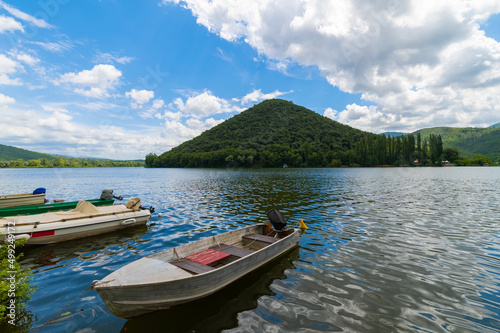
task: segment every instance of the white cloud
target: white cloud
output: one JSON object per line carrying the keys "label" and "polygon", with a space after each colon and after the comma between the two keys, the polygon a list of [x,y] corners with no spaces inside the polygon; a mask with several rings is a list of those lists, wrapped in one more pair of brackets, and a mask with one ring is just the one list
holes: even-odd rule
{"label": "white cloud", "polygon": [[98,53],[94,58],[94,62],[97,63],[111,63],[116,62],[120,64],[125,64],[129,63],[135,59],[133,57],[125,56],[121,56],[121,57],[115,54],[109,53]]}
{"label": "white cloud", "polygon": [[174,139],[175,145],[177,145],[185,141],[193,138],[199,135],[203,132],[222,122],[224,120],[216,120],[212,118],[209,118],[205,120],[201,120],[197,118],[189,118],[183,123],[179,121],[171,120],[166,120],[165,123],[166,135]]}
{"label": "white cloud", "polygon": [[63,41],[53,42],[44,42],[32,41],[28,41],[29,44],[36,45],[41,47],[47,51],[55,53],[59,53],[72,49],[74,46],[73,42],[72,42],[68,40],[61,40]]}
{"label": "white cloud", "polygon": [[2,54],[0,54],[0,73],[3,74],[11,74],[16,72],[18,66],[19,66],[17,62],[16,62],[10,58]]}
{"label": "white cloud", "polygon": [[61,75],[60,79],[53,82],[56,84],[65,83],[69,83],[78,87],[83,87],[81,88],[75,88],[73,92],[89,97],[101,98],[109,95],[108,91],[114,88],[119,82],[120,77],[122,76],[122,72],[114,67],[113,65],[107,65],[99,64],[101,65],[96,65],[90,70],[86,70],[76,73],[68,73]]}
{"label": "white cloud", "polygon": [[131,91],[125,93],[125,96],[130,98],[132,99],[132,103],[131,104],[133,108],[141,108],[143,104],[148,103],[153,97],[154,99],[154,93],[153,91],[132,89]]}
{"label": "white cloud", "polygon": [[233,105],[226,100],[215,96],[209,91],[204,91],[204,92],[190,97],[184,102],[181,98],[177,98],[174,103],[178,110],[187,116],[191,116],[195,118],[202,118],[217,114],[224,113],[239,112],[243,109],[234,105]]}
{"label": "white cloud", "polygon": [[135,159],[144,158],[149,151],[160,152],[179,144],[180,139],[165,133],[165,128],[160,126],[149,127],[145,126],[128,126],[124,128],[116,126],[107,126],[105,121],[101,121],[97,124],[85,125],[62,106],[49,104],[25,109],[15,107],[15,100],[11,97],[0,94],[0,117],[10,126],[5,126],[0,133],[0,142],[18,147],[41,152],[79,157],[92,157],[118,159]]}
{"label": "white cloud", "polygon": [[8,75],[4,74],[0,74],[0,85],[7,85],[18,86],[22,85],[22,82],[20,78],[11,79]]}
{"label": "white cloud", "polygon": [[143,119],[155,117],[159,119],[163,118],[162,117],[159,110],[164,107],[165,103],[162,99],[155,99],[152,104],[151,108],[148,109],[144,111],[139,114]]}
{"label": "white cloud", "polygon": [[11,97],[0,93],[0,109],[1,109],[11,104],[13,104],[15,103],[15,99]]}
{"label": "white cloud", "polygon": [[21,78],[16,78],[12,79],[9,75],[16,73],[20,68],[22,71],[22,66],[18,63],[5,55],[0,54],[0,85],[22,85]]}
{"label": "white cloud", "polygon": [[2,8],[8,12],[11,15],[21,20],[26,21],[35,26],[39,28],[52,28],[54,27],[42,19],[39,19],[29,14],[23,12],[9,5],[2,1],[0,1],[0,8]]}
{"label": "white cloud", "polygon": [[[18,49],[14,49],[8,52],[8,53],[11,57],[16,59],[21,62],[33,67],[39,63],[40,61],[41,60],[29,54],[22,51],[16,50]],[[17,67],[22,67],[18,62]]]}
{"label": "white cloud", "polygon": [[334,120],[337,120],[338,113],[339,112],[331,108],[327,108],[324,112],[324,116]]}
{"label": "white cloud", "polygon": [[275,64],[275,69],[286,73],[288,65],[316,66],[329,83],[347,93],[362,94],[362,98],[377,105],[357,120],[351,119],[355,106],[346,107],[344,118],[377,131],[390,125],[415,129],[419,126],[465,126],[487,124],[500,109],[500,43],[486,36],[479,26],[493,15],[500,13],[500,2],[495,0],[485,1],[449,0],[411,0],[389,1],[353,0],[326,1],[322,0],[270,0],[248,1],[212,0],[163,0],[162,3],[174,3],[190,10],[199,24],[228,41],[243,40],[268,59],[268,63]]}
{"label": "white cloud", "polygon": [[17,59],[31,66],[33,66],[39,63],[40,61],[39,59],[32,56],[28,54],[20,52],[21,53],[16,53],[16,55],[15,55]]}
{"label": "white cloud", "polygon": [[0,15],[0,33],[3,33],[7,31],[12,32],[18,30],[24,32],[23,25],[11,17],[8,17],[4,15]]}
{"label": "white cloud", "polygon": [[293,92],[292,91],[288,92],[281,92],[277,90],[271,93],[262,93],[261,89],[254,89],[253,91],[246,95],[241,99],[241,103],[242,105],[246,104],[250,102],[259,102],[263,100],[272,99],[276,98],[282,95],[289,93]]}

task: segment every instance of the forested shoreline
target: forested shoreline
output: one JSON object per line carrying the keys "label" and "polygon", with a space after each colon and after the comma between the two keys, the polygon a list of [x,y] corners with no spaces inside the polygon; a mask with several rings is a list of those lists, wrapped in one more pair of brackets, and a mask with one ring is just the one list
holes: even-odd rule
{"label": "forested shoreline", "polygon": [[423,139],[420,134],[394,137],[382,135],[369,134],[358,139],[352,148],[344,151],[322,150],[320,145],[315,145],[314,142],[307,141],[296,149],[286,145],[274,144],[261,151],[254,149],[246,149],[228,148],[215,151],[186,153],[172,151],[159,156],[152,154],[146,155],[145,167],[192,167],[196,168],[211,167],[358,167],[391,166],[430,166],[455,165],[460,166],[483,165],[495,165],[490,159],[481,155],[476,155],[471,159],[461,156],[456,148],[443,148],[442,140],[440,135],[432,135]]}
{"label": "forested shoreline", "polygon": [[140,161],[125,161],[103,160],[72,158],[73,159],[56,158],[51,161],[47,159],[44,158],[40,159],[33,159],[29,160],[17,159],[18,160],[0,162],[0,168],[82,168],[105,167],[144,167],[144,162]]}

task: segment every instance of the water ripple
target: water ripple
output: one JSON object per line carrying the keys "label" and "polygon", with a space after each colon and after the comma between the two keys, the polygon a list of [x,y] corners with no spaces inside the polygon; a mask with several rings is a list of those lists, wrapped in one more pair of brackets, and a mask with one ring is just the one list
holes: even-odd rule
{"label": "water ripple", "polygon": [[244,170],[111,169],[0,170],[0,189],[2,193],[28,191],[39,186],[40,179],[50,179],[49,198],[64,197],[69,200],[99,196],[101,188],[111,188],[124,197],[139,196],[146,205],[152,204],[164,218],[154,217],[148,227],[131,229],[78,241],[29,249],[22,264],[33,269],[38,289],[26,307],[37,316],[33,328],[42,324],[86,289],[91,282],[140,257],[174,246],[265,220],[265,212],[272,208],[278,208],[294,227],[303,218],[310,228],[301,236],[299,249],[220,293],[200,302],[127,321],[111,316],[95,292],[90,292],[66,309],[73,317],[50,325],[50,333],[82,330],[95,331],[157,332],[257,332],[496,332],[500,330],[500,237],[497,225],[500,212],[499,168],[374,168],[370,169]]}

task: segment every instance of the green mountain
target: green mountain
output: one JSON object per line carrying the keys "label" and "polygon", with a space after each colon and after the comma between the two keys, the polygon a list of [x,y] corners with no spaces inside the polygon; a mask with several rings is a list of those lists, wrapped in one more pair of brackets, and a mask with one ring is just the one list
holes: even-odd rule
{"label": "green mountain", "polygon": [[11,146],[4,145],[0,144],[0,161],[3,162],[16,160],[21,159],[25,161],[37,159],[42,159],[44,158],[49,161],[53,161],[57,156],[49,154],[35,152]]}
{"label": "green mountain", "polygon": [[427,137],[431,134],[436,135],[441,135],[444,148],[456,148],[459,152],[461,156],[471,158],[475,155],[482,155],[488,157],[493,161],[500,161],[500,127],[478,128],[463,128],[441,127],[433,127],[420,130],[413,133],[414,134],[420,133],[422,137]]}
{"label": "green mountain", "polygon": [[146,167],[209,167],[242,166],[282,167],[284,163],[290,166],[316,166],[339,165],[340,161],[348,160],[347,151],[352,148],[357,140],[369,134],[332,120],[305,108],[284,100],[275,99],[265,101],[227,120],[196,137],[158,156],[150,153],[146,158]]}

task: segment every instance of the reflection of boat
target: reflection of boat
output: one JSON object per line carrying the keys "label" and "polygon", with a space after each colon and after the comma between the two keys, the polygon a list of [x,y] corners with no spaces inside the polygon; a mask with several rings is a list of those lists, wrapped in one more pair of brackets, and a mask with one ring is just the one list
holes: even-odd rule
{"label": "reflection of boat", "polygon": [[210,295],[249,273],[289,250],[298,244],[299,236],[298,230],[294,229],[287,230],[278,228],[271,219],[277,231],[264,224],[256,225],[236,230],[176,247],[142,258],[127,265],[100,280],[94,283],[94,287],[104,301],[109,310],[118,317],[129,318],[188,302]]}
{"label": "reflection of boat", "polygon": [[[74,239],[68,242],[61,242],[45,246],[23,246],[23,256],[20,264],[24,267],[39,271],[42,268],[50,266],[62,267],[68,265],[67,260],[73,260],[76,258],[80,261],[86,262],[95,260],[97,258],[103,258],[116,253],[113,251],[106,250],[115,246],[122,249],[135,250],[138,243],[142,241],[142,237],[147,234],[148,228],[146,224],[140,224],[140,225],[112,232],[84,238]],[[53,267],[45,269],[52,269]]]}
{"label": "reflection of boat", "polygon": [[95,235],[141,224],[145,224],[148,220],[151,214],[149,210],[140,210],[140,200],[136,198],[132,198],[126,205],[115,205],[96,207],[89,202],[84,201],[80,201],[76,208],[68,211],[50,212],[42,214],[22,216],[4,217],[0,218],[0,234],[5,234],[16,239],[23,238],[28,239],[27,244],[47,244]]}
{"label": "reflection of boat", "polygon": [[207,297],[192,302],[174,306],[167,310],[160,311],[128,320],[122,328],[120,332],[150,332],[163,331],[171,333],[182,332],[221,332],[238,326],[238,313],[257,308],[260,297],[276,295],[276,290],[271,290],[271,286],[274,281],[280,279],[285,279],[287,269],[295,269],[293,262],[299,258],[299,248],[295,247],[294,249],[279,257],[247,275],[229,286]]}
{"label": "reflection of boat", "polygon": [[39,205],[44,203],[45,199],[45,191],[42,193],[38,193],[35,189],[35,192],[31,193],[16,194],[8,195],[0,195],[0,208],[9,207],[20,206],[35,205]]}
{"label": "reflection of boat", "polygon": [[[29,215],[40,214],[48,212],[75,209],[79,201],[73,201],[71,202],[64,202],[49,204],[44,204],[24,206],[20,206],[0,208],[0,217],[12,216],[21,215]],[[86,200],[91,203],[95,206],[102,206],[111,205],[114,203],[114,199],[108,200],[96,199]]]}

